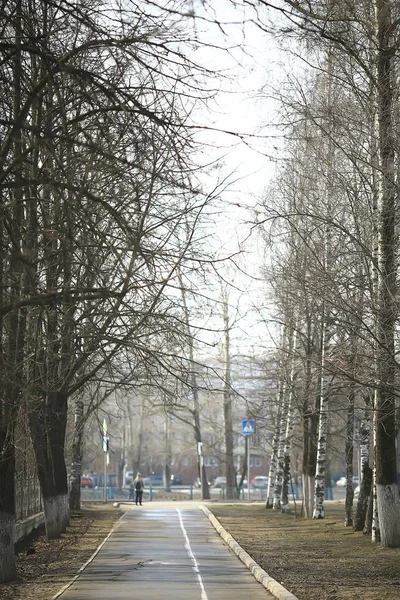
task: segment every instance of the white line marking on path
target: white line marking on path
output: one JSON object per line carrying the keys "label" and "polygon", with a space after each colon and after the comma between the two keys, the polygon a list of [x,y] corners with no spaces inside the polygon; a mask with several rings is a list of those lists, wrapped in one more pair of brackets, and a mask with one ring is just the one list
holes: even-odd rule
{"label": "white line marking on path", "polygon": [[201,600],[208,600],[208,598],[204,586],[199,567],[196,559],[192,551],[189,538],[186,531],[183,523],[182,516],[180,510],[176,508],[179,518],[181,527],[185,540],[185,547],[189,556],[193,563],[193,569],[196,574],[198,582],[200,586],[201,590]]}

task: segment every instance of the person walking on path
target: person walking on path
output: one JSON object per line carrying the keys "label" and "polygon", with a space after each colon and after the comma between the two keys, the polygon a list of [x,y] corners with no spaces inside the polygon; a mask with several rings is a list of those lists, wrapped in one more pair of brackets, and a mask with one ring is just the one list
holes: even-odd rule
{"label": "person walking on path", "polygon": [[134,481],[135,495],[135,502],[137,506],[138,504],[142,505],[142,500],[144,485],[142,477],[140,472],[138,472]]}

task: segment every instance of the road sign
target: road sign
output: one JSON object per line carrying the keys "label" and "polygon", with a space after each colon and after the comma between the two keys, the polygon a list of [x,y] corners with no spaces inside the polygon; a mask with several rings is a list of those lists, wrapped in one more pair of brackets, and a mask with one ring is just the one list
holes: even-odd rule
{"label": "road sign", "polygon": [[245,435],[251,435],[255,433],[255,421],[253,420],[242,420],[242,434]]}

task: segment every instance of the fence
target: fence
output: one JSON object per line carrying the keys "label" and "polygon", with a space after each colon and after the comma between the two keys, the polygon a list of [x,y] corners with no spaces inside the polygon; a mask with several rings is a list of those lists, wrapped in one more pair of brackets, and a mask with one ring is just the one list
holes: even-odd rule
{"label": "fence", "polygon": [[[116,487],[108,486],[106,491],[103,486],[97,486],[91,489],[81,489],[81,501],[93,502],[94,501],[102,502],[107,501],[133,501],[134,497],[129,488],[125,487]],[[168,488],[150,485],[144,489],[144,498],[152,502],[154,498],[154,495],[160,492],[164,492],[168,493],[161,499],[168,499],[175,492],[183,495],[192,501],[195,493],[193,486],[172,486]],[[196,492],[201,493],[197,489]]]}
{"label": "fence", "polygon": [[15,507],[16,521],[19,521],[38,513],[43,510],[42,499],[39,482],[36,475],[17,475],[15,478]]}

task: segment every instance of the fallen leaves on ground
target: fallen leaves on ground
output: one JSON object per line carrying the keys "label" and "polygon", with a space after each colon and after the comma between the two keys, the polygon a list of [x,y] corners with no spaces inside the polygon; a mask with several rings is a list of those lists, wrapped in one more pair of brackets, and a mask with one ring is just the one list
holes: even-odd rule
{"label": "fallen leaves on ground", "polygon": [[102,505],[98,507],[93,506],[72,512],[69,526],[66,532],[57,540],[49,540],[44,536],[22,546],[17,556],[17,580],[7,584],[0,584],[0,600],[49,600],[60,591],[62,587],[71,581],[78,571],[90,558],[112,529],[116,522],[123,513],[110,505],[106,506]]}

